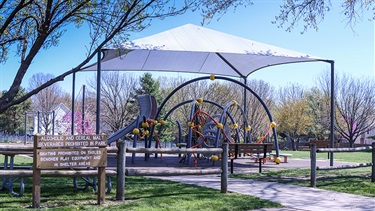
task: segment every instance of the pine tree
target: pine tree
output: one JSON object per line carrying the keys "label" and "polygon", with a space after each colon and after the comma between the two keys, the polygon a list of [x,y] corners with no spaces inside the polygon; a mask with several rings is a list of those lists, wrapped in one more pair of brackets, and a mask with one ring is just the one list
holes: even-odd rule
{"label": "pine tree", "polygon": [[[31,105],[31,100],[29,99],[19,104],[13,106],[5,111],[4,113],[0,114],[0,124],[1,132],[5,132],[11,134],[19,133],[22,134],[26,133],[28,131],[24,131],[25,113],[26,112],[30,109]],[[16,99],[20,98],[26,94],[26,93],[25,89],[21,88],[18,92],[16,98]],[[0,95],[4,94],[4,92]]]}
{"label": "pine tree", "polygon": [[162,101],[161,96],[160,83],[152,78],[152,74],[148,73],[145,73],[144,75],[140,77],[140,86],[135,92],[135,96],[147,94],[154,96],[159,105]]}
{"label": "pine tree", "polygon": [[[156,100],[158,105],[159,105],[163,102],[162,95],[162,91],[160,88],[160,82],[152,78],[152,74],[148,73],[145,73],[144,75],[140,77],[140,87],[136,89],[135,88],[134,98],[135,98],[139,95],[150,94],[148,95],[154,96]],[[163,126],[163,133],[162,131],[160,138],[159,136],[160,141],[168,141],[172,140],[172,133],[168,123],[167,124]],[[158,117],[157,117],[159,120],[162,119],[166,112],[162,111],[163,112],[160,112]],[[132,109],[132,111],[136,111],[137,110],[134,110],[139,108],[136,104]],[[158,132],[160,125],[159,125],[155,128],[155,132]],[[155,137],[154,135],[153,133],[153,137]]]}

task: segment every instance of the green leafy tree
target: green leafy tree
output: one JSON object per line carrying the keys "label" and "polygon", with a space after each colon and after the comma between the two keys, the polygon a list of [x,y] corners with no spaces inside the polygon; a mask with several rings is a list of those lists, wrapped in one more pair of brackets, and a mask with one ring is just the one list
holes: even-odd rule
{"label": "green leafy tree", "polygon": [[306,98],[304,96],[304,92],[301,86],[291,85],[279,91],[280,101],[277,106],[277,111],[275,117],[278,123],[278,131],[283,133],[287,135],[290,139],[292,143],[292,150],[296,150],[295,142],[298,141],[301,135],[304,135],[308,132],[307,129],[312,123],[312,119],[308,111],[308,106]]}
{"label": "green leafy tree", "polygon": [[328,140],[330,133],[330,117],[329,119],[330,113],[330,100],[329,96],[323,94],[318,88],[314,87],[305,94],[309,110],[308,111],[312,118],[313,123],[307,128],[309,135],[313,136],[316,140]]}
{"label": "green leafy tree", "polygon": [[135,90],[135,96],[147,94],[154,96],[159,105],[162,101],[162,97],[160,87],[160,83],[152,78],[152,74],[150,73],[145,73],[144,75],[140,77],[139,82],[140,80],[140,87]]}
{"label": "green leafy tree", "polygon": [[[140,83],[139,87],[135,89],[133,96],[135,99],[138,95],[142,95],[147,94],[155,97],[156,101],[159,106],[163,100],[162,96],[162,92],[160,88],[160,82],[154,79],[153,80],[152,74],[148,73],[146,73],[140,77],[139,82]],[[170,122],[166,121],[169,122],[163,126],[163,131],[160,137],[159,138],[160,141],[169,141],[173,140],[172,136],[172,132],[170,128]],[[139,107],[135,104],[134,104],[131,109],[134,113],[140,113],[138,112],[137,112]],[[158,117],[159,119],[163,117],[166,113],[166,109],[163,109],[160,113]],[[160,127],[160,123],[156,128],[155,132],[157,132],[159,127]]]}
{"label": "green leafy tree", "polygon": [[[31,100],[26,100],[24,102],[12,107],[5,112],[1,114],[0,115],[0,128],[2,128],[2,132],[8,133],[11,134],[20,133],[18,134],[23,134],[28,131],[24,131],[25,113],[26,112],[30,109],[31,105]],[[19,98],[26,94],[26,93],[25,89],[21,89],[18,93],[16,97],[17,98]],[[3,91],[3,93],[1,95],[5,93]]]}

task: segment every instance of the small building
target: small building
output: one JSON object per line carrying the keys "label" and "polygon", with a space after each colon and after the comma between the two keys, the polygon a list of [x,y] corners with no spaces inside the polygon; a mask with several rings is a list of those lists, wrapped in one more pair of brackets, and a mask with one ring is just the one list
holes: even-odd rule
{"label": "small building", "polygon": [[375,140],[372,138],[369,137],[375,137],[375,128],[373,129],[368,131],[364,133],[360,136],[359,140],[357,139],[355,143],[364,144],[372,144]]}
{"label": "small building", "polygon": [[40,111],[33,112],[33,130],[32,134],[37,134],[35,133],[54,135],[61,134],[64,130],[65,132],[65,127],[63,123],[63,118],[66,114],[70,113],[70,109],[64,104],[60,102],[52,111],[46,112],[38,112]]}

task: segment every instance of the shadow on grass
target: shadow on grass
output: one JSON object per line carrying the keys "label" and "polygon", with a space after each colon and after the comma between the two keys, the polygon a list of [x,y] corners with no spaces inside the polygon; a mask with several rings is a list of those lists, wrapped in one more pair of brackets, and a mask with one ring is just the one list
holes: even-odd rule
{"label": "shadow on grass", "polygon": [[[281,207],[281,205],[276,203],[245,195],[237,194],[233,193],[223,194],[218,190],[184,184],[180,183],[141,177],[126,177],[125,198],[125,202],[115,201],[115,191],[106,195],[106,203],[102,206],[95,206],[97,201],[97,196],[91,187],[86,190],[79,190],[75,189],[71,178],[42,178],[41,185],[41,206],[50,210],[121,210],[125,209],[129,210],[247,210],[265,208]],[[29,178],[25,180],[26,189],[25,194],[21,197],[15,197],[4,191],[0,191],[0,207],[7,210],[24,210],[32,205],[32,180]],[[112,190],[116,189],[115,182]]]}
{"label": "shadow on grass", "polygon": [[[371,175],[368,174],[366,168],[365,170],[355,171],[344,170],[324,171],[319,171],[317,175],[316,186],[318,188],[333,191],[346,193],[360,195],[370,197],[375,197],[375,183],[371,182]],[[260,174],[242,174],[232,175],[229,177],[240,179],[250,179],[263,181],[268,182],[276,182],[284,184],[295,185],[307,187],[310,187],[310,178],[309,169],[298,169],[294,170],[288,170],[270,171]]]}

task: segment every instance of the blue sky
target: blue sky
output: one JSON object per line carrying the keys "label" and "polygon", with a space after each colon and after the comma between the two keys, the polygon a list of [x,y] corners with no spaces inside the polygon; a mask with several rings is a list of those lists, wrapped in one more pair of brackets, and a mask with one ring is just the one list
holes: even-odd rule
{"label": "blue sky", "polygon": [[[287,32],[271,23],[279,12],[279,1],[255,1],[253,6],[239,8],[234,12],[230,9],[218,22],[216,18],[204,27],[256,41],[301,52],[335,61],[335,71],[340,74],[345,73],[357,77],[364,77],[375,78],[374,57],[374,21],[368,21],[372,14],[368,11],[361,21],[356,24],[353,31],[347,24],[340,7],[335,6],[332,11],[327,14],[324,21],[320,23],[318,31],[311,29],[303,34],[300,33],[304,23],[300,22],[298,27],[291,32]],[[53,47],[47,50],[42,50],[30,68],[21,85],[27,89],[29,78],[34,74],[40,72],[51,73],[56,76],[74,67],[86,57],[86,47],[88,43],[87,33],[82,29],[69,28],[57,47]],[[262,69],[250,75],[249,79],[260,79],[270,83],[276,87],[284,86],[290,83],[298,83],[306,87],[313,87],[315,78],[323,71],[329,71],[330,64],[322,62],[281,65]],[[182,16],[167,18],[163,20],[154,20],[149,28],[139,33],[131,33],[131,40],[148,36],[189,23],[200,26],[201,18],[199,14],[190,12]],[[0,65],[0,90],[8,90],[18,67],[18,62],[16,58],[11,57],[5,65]],[[77,91],[87,78],[93,77],[93,73],[78,73],[77,78]],[[72,76],[68,76],[64,81],[58,83],[67,91],[71,91]],[[154,77],[159,75],[153,72]]]}

